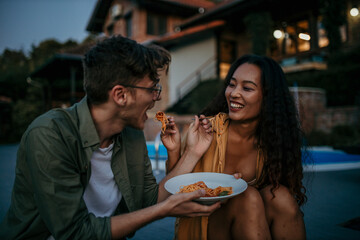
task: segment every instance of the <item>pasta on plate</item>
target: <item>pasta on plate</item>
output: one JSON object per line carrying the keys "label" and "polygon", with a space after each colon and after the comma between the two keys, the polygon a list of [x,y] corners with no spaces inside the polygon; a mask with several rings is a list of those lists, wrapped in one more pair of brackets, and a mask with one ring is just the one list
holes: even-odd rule
{"label": "pasta on plate", "polygon": [[205,197],[213,197],[224,196],[229,195],[233,193],[232,188],[233,187],[226,187],[218,186],[218,187],[213,189],[208,187],[203,181],[198,181],[198,182],[191,184],[183,186],[180,186],[180,191],[177,193],[183,193],[192,192],[201,189],[205,189],[206,192]]}

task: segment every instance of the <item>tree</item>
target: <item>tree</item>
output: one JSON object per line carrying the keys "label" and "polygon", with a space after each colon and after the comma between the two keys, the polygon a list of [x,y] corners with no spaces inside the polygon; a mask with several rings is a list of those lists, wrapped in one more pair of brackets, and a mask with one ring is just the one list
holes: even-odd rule
{"label": "tree", "polygon": [[59,52],[63,49],[77,46],[78,45],[76,41],[70,40],[64,43],[60,43],[54,39],[48,39],[43,41],[37,46],[32,45],[32,49],[30,53],[31,65],[30,63],[31,69],[29,70],[33,71],[37,68],[41,66],[43,64],[55,54]]}
{"label": "tree", "polygon": [[[54,54],[62,51],[62,49],[74,47],[78,45],[74,40],[69,40],[64,43],[60,43],[53,39],[48,39],[43,41],[37,46],[33,45],[29,58],[24,54],[23,50],[17,51],[6,49],[0,56],[0,96],[4,96],[8,99],[12,99],[9,102],[3,103],[0,113],[0,122],[3,126],[0,130],[0,142],[9,142],[18,141],[28,125],[34,118],[44,112],[44,89],[41,87],[32,86],[27,83],[27,79],[30,73],[50,59]],[[3,124],[6,118],[6,126]]]}
{"label": "tree", "polygon": [[12,123],[13,133],[11,134],[13,139],[8,139],[14,141],[15,141],[20,139],[22,135],[25,131],[29,124],[38,116],[44,112],[43,89],[32,86],[27,87],[27,93],[25,98],[17,101],[13,104],[12,115]]}
{"label": "tree", "polygon": [[24,97],[26,90],[26,79],[29,73],[29,61],[22,50],[18,51],[11,50],[5,49],[3,53],[0,57],[0,95],[8,97],[15,101],[20,98]]}

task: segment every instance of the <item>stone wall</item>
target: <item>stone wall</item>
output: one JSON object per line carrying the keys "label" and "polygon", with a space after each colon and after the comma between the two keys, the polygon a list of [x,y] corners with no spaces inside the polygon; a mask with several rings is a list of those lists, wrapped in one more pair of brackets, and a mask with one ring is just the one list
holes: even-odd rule
{"label": "stone wall", "polygon": [[309,88],[301,87],[297,88],[291,87],[290,90],[293,94],[294,98],[298,100],[299,113],[303,129],[304,129],[305,133],[308,133],[314,130],[317,130],[329,133],[334,126],[338,125],[354,125],[360,123],[360,111],[359,107],[354,106],[334,107],[326,107],[326,94],[323,89],[315,88]]}
{"label": "stone wall", "polygon": [[315,112],[323,112],[326,108],[326,95],[324,90],[318,88],[290,87],[290,91],[293,95],[297,106],[304,131],[308,133],[312,131],[314,127],[315,117]]}
{"label": "stone wall", "polygon": [[315,116],[314,129],[322,131],[328,133],[332,130],[331,129],[337,125],[354,125],[359,124],[360,120],[360,111],[358,107],[352,106],[348,106],[350,107],[340,107],[328,108],[324,111],[319,113],[315,113]]}

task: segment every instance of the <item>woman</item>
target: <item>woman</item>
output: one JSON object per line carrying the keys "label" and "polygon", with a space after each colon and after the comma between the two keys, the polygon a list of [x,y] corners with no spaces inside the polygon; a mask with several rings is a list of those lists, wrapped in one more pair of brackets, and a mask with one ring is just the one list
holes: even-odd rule
{"label": "woman", "polygon": [[[303,215],[299,208],[306,200],[305,189],[302,183],[302,133],[295,104],[287,86],[284,74],[280,66],[270,58],[252,55],[245,55],[232,64],[225,81],[224,88],[208,107],[203,110],[202,114],[209,116],[215,116],[212,122],[215,133],[212,144],[201,160],[197,164],[193,172],[216,172],[239,175],[249,184],[248,189],[243,193],[228,201],[208,218],[178,218],[176,235],[177,239],[271,239],[305,239],[305,231]],[[168,166],[170,170],[177,162],[169,160]]]}

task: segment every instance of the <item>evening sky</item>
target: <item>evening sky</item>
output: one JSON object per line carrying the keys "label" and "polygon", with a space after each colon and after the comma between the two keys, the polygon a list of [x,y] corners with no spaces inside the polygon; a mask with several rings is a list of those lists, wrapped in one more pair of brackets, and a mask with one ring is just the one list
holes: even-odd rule
{"label": "evening sky", "polygon": [[23,50],[27,55],[31,49],[32,43],[36,46],[42,41],[48,39],[54,39],[62,43],[70,39],[80,42],[86,38],[88,34],[86,27],[96,4],[97,0],[0,0],[0,55],[7,48],[13,50]]}

